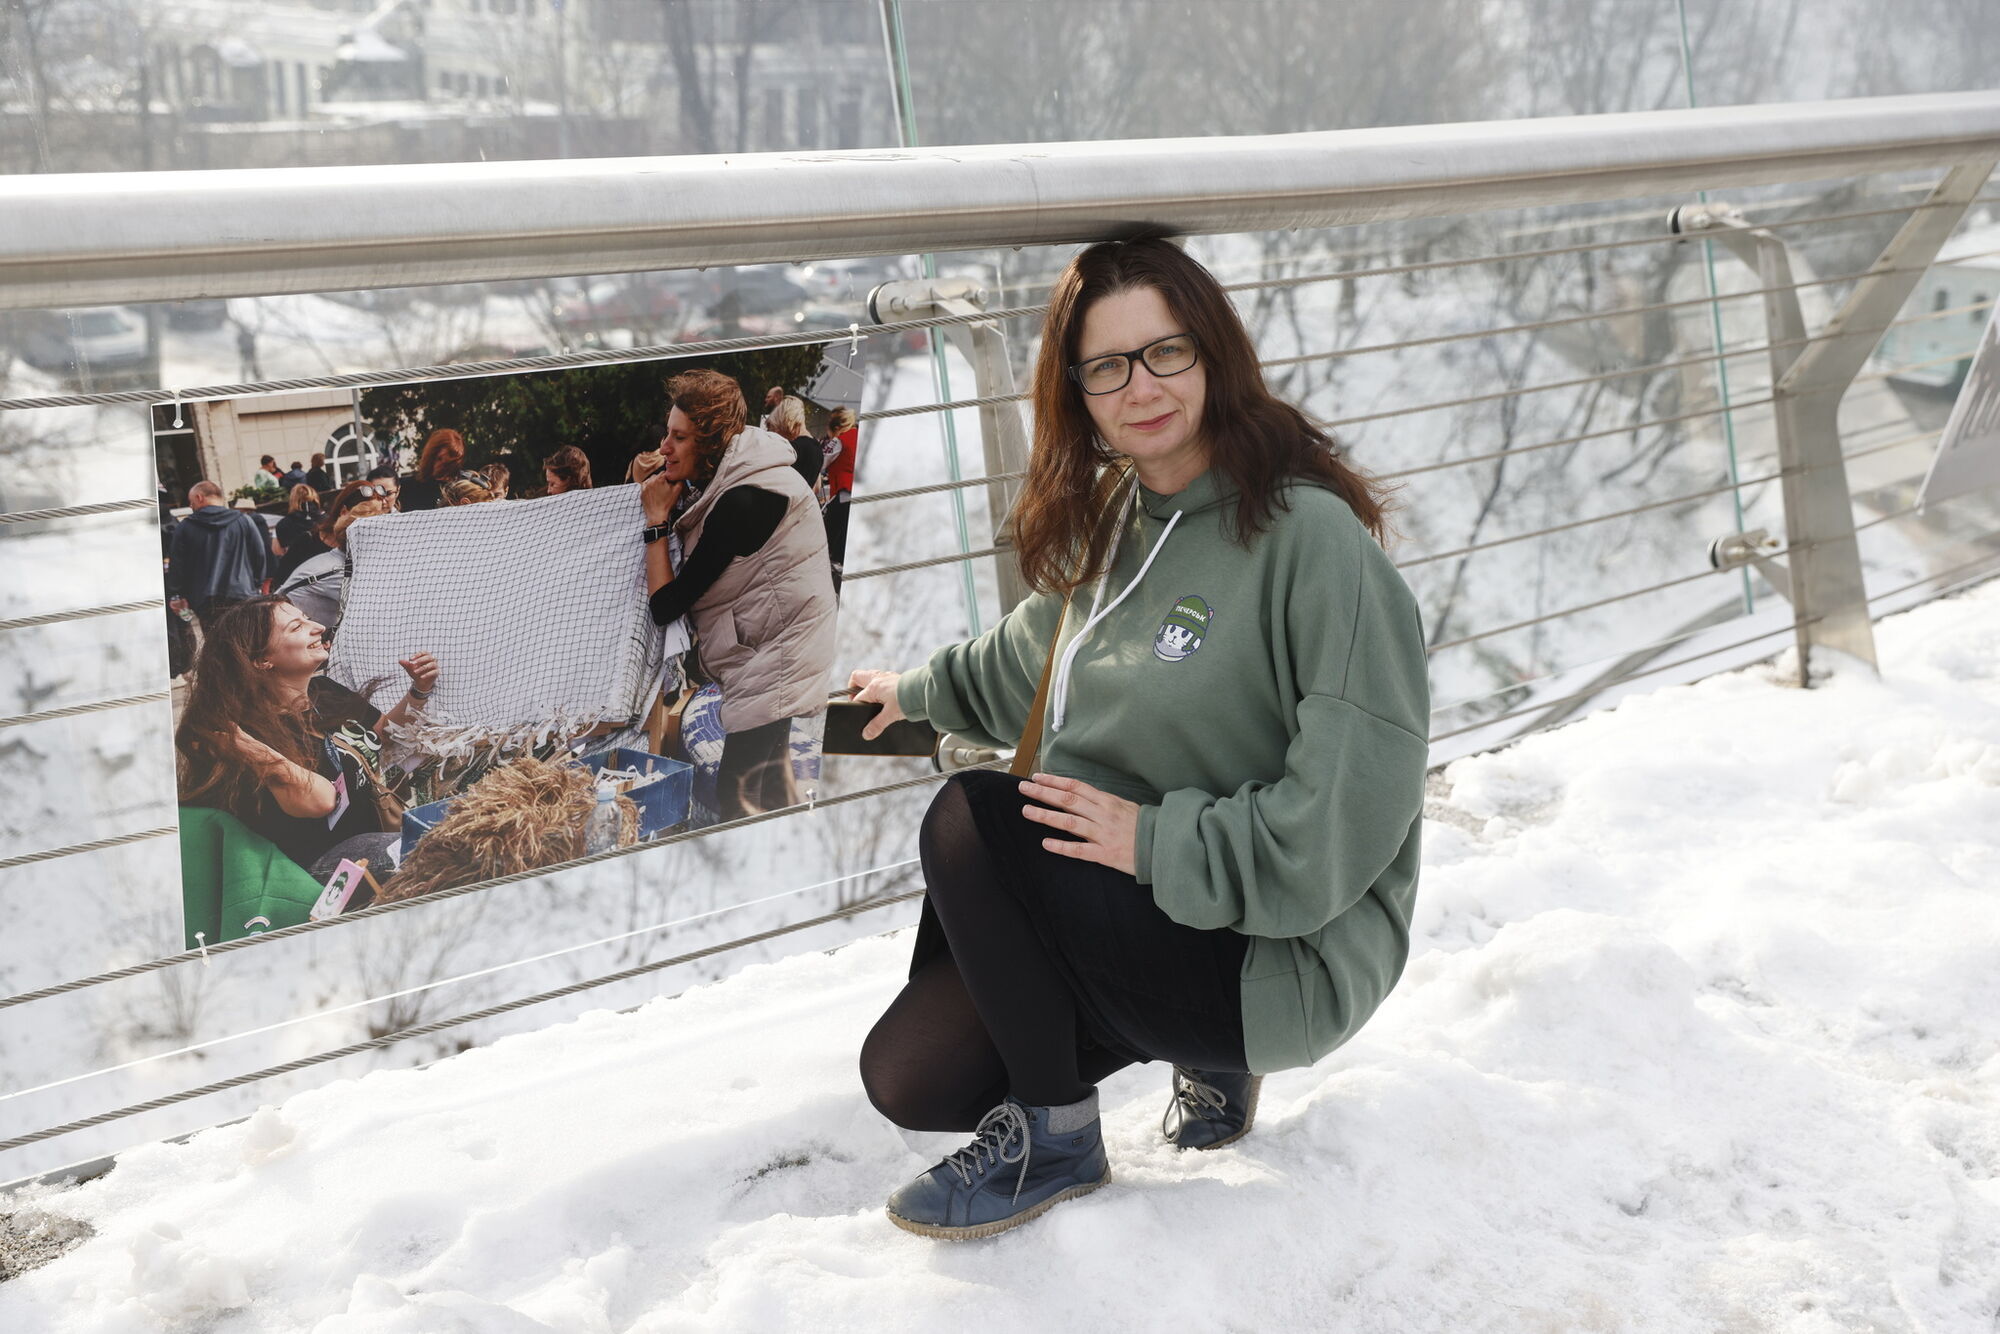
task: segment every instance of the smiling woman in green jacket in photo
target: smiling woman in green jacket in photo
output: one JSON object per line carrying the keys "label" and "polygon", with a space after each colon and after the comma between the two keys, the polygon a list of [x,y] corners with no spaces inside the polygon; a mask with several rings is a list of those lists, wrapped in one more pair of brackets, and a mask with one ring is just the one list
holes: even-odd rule
{"label": "smiling woman in green jacket in photo", "polygon": [[1031,713],[1041,713],[1038,771],[1025,781],[983,770],[953,776],[937,793],[919,837],[927,891],[909,982],[864,1042],[860,1073],[874,1106],[906,1129],[974,1131],[974,1141],[891,1196],[891,1221],[921,1234],[960,1239],[999,1232],[1108,1181],[1094,1084],[1123,1065],[1160,1059],[1176,1066],[1164,1132],[1180,1148],[1218,1148],[1248,1131],[1262,1074],[1313,1063],[1355,1034],[1401,976],[1416,882],[1429,704],[1423,636],[1415,600],[1379,544],[1385,521],[1378,487],[1343,461],[1328,435],[1266,389],[1251,340],[1215,278],[1169,242],[1096,244],[1079,253],[1054,288],[1034,379],[1035,449],[1012,531],[1032,594],[982,637],[940,649],[918,669],[853,673],[858,698],[883,704],[869,731],[906,716],[994,745],[1036,748]]}

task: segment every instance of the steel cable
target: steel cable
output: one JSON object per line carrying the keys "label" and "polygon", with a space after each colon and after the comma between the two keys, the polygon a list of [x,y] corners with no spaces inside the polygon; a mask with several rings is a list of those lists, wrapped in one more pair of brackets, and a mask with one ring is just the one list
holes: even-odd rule
{"label": "steel cable", "polygon": [[[785,816],[799,815],[942,782],[949,774],[931,773],[806,804],[758,813],[716,825],[673,833],[642,843],[614,849],[557,864],[535,868],[386,903],[379,903],[336,917],[305,922],[173,954],[0,998],[0,1010],[167,968],[180,966],[337,926],[418,907],[429,906],[469,894],[655,850],[699,838],[743,829]],[[178,831],[168,829],[124,837],[124,841]],[[993,768],[1000,761],[967,768]]]}

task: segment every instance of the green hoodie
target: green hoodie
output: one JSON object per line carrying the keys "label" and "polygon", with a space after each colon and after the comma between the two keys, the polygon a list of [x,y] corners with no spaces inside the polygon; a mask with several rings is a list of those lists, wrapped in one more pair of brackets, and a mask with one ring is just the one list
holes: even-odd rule
{"label": "green hoodie", "polygon": [[[1172,919],[1197,929],[1233,929],[1251,937],[1242,973],[1244,1041],[1250,1070],[1261,1073],[1311,1064],[1353,1036],[1390,991],[1404,967],[1417,875],[1429,708],[1424,641],[1415,599],[1381,548],[1336,494],[1306,483],[1291,484],[1272,525],[1245,548],[1227,535],[1236,497],[1226,480],[1207,472],[1174,496],[1138,488],[1106,580],[1077,592],[1064,632],[1045,716],[1040,770],[1079,779],[1140,804],[1135,875]],[[980,742],[1009,747],[1021,736],[1063,599],[1034,594],[978,639],[945,647],[900,679],[897,700],[907,715]]]}

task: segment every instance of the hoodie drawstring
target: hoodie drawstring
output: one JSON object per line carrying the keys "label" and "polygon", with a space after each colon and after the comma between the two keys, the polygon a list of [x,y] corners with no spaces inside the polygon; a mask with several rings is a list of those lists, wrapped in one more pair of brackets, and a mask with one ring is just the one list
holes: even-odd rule
{"label": "hoodie drawstring", "polygon": [[[1060,731],[1066,716],[1067,693],[1071,666],[1086,637],[1100,621],[1111,614],[1140,584],[1184,511],[1176,510],[1141,565],[1134,578],[1108,607],[1098,608],[1121,542],[1125,521],[1121,522],[1110,552],[1107,556],[1105,572],[1093,597],[1091,614],[1067,647],[1059,662],[1053,689],[1052,730]],[[1136,486],[1130,503],[1136,508],[1138,499]]]}

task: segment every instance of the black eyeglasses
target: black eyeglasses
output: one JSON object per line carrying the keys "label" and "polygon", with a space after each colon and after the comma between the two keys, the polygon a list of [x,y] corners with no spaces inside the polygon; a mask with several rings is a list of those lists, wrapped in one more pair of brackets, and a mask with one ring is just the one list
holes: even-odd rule
{"label": "black eyeglasses", "polygon": [[1154,377],[1164,378],[1179,374],[1195,365],[1198,359],[1194,335],[1183,333],[1168,336],[1129,351],[1107,354],[1068,366],[1067,373],[1086,394],[1103,395],[1123,389],[1129,383],[1134,362],[1142,361]]}

